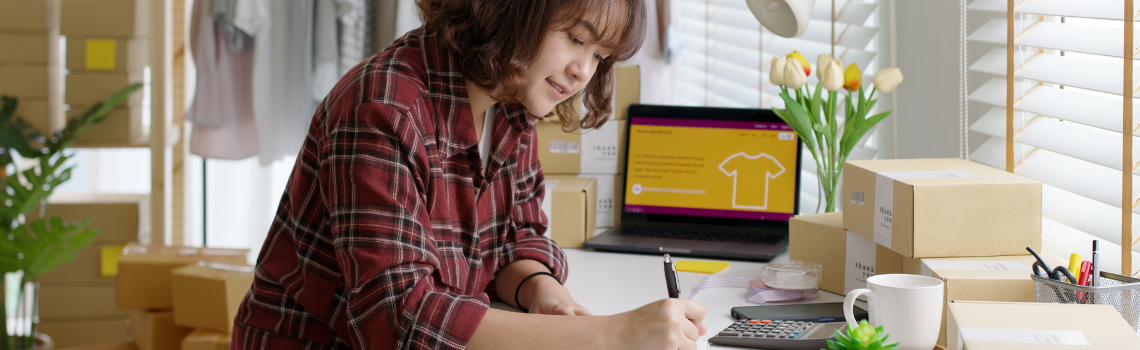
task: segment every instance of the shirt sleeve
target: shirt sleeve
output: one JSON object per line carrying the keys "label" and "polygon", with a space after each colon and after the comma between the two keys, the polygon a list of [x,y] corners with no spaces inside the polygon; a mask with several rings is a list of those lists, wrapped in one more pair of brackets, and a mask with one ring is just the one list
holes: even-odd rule
{"label": "shirt sleeve", "polygon": [[423,195],[428,177],[427,157],[417,145],[421,137],[406,115],[422,112],[423,104],[404,112],[375,101],[357,106],[348,112],[325,133],[329,138],[323,148],[327,162],[321,172],[324,196],[329,208],[329,224],[333,236],[337,262],[344,281],[346,299],[332,302],[339,307],[333,314],[344,318],[346,322],[335,322],[341,335],[357,349],[463,349],[489,306],[488,295],[467,296],[441,292],[449,289],[439,280],[439,255],[432,237],[428,209]]}
{"label": "shirt sleeve", "polygon": [[[548,220],[541,211],[542,202],[545,195],[545,183],[541,165],[538,158],[537,140],[534,128],[530,128],[523,135],[519,149],[518,165],[521,170],[516,179],[514,201],[509,228],[502,239],[504,253],[495,271],[519,259],[532,259],[544,263],[561,282],[565,283],[567,276],[567,270],[563,251],[550,239],[544,236],[548,228]],[[493,284],[486,289],[494,297]]]}

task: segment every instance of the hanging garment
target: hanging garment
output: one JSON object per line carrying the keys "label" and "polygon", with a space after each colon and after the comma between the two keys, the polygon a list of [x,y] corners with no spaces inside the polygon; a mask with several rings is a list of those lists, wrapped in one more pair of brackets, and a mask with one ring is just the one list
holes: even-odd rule
{"label": "hanging garment", "polygon": [[316,0],[313,24],[313,75],[312,98],[317,101],[322,100],[329,92],[343,74],[338,66],[339,62],[337,31],[337,10],[334,0]]}
{"label": "hanging garment", "polygon": [[213,18],[218,31],[221,33],[227,48],[230,52],[237,52],[249,50],[253,48],[253,37],[235,25],[236,7],[237,0],[214,0],[213,9]]}
{"label": "hanging garment", "polygon": [[190,142],[190,152],[206,158],[237,159],[245,158],[258,153],[258,137],[252,102],[252,80],[254,57],[252,51],[230,52],[224,48],[224,38],[214,25],[212,0],[200,0],[195,2],[192,14],[190,46],[197,68],[197,83],[194,101],[185,118],[193,124]]}
{"label": "hanging garment", "polygon": [[339,55],[340,57],[339,70],[342,76],[362,61],[364,57],[367,11],[364,0],[337,0],[337,8],[340,27]]}
{"label": "hanging garment", "polygon": [[253,101],[259,145],[259,164],[268,165],[287,156],[295,156],[300,150],[316,107],[312,94],[312,44],[314,7],[312,0],[237,0],[238,16],[234,23],[255,36],[255,61],[253,77]]}

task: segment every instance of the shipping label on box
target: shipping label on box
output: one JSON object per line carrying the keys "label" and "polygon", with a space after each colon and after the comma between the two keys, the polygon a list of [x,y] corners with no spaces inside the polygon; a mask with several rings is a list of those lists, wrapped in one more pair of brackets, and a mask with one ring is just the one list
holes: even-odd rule
{"label": "shipping label on box", "polygon": [[182,339],[191,332],[190,328],[182,327],[175,324],[172,310],[130,310],[130,333],[133,341],[139,350],[154,350],[177,349],[181,346]]}
{"label": "shipping label on box", "polygon": [[173,270],[171,280],[172,284],[174,319],[176,324],[187,327],[225,333],[232,332],[234,318],[242,301],[253,283],[254,277],[254,267],[242,264],[238,265],[200,262]]}
{"label": "shipping label on box", "polygon": [[101,343],[119,342],[128,341],[128,317],[120,317],[94,318],[54,321],[42,321],[37,324],[37,332],[49,335],[57,349]]}
{"label": "shipping label on box", "polygon": [[145,0],[61,0],[60,19],[60,33],[69,36],[73,35],[84,36],[101,36],[123,38],[130,38],[147,35],[149,24],[149,1]]}
{"label": "shipping label on box", "polygon": [[48,55],[48,46],[51,42],[47,33],[24,33],[0,32],[0,48],[5,48],[0,51],[0,64],[4,65],[13,64],[36,64],[45,65],[49,62]]}
{"label": "shipping label on box", "polygon": [[845,210],[844,227],[908,257],[921,258],[971,256],[1016,255],[1024,252],[1025,247],[1039,248],[1041,239],[1041,182],[961,159],[906,159],[899,160],[846,161],[843,181]]}
{"label": "shipping label on box", "polygon": [[1134,349],[1140,348],[1140,338],[1113,306],[1107,305],[1040,303],[990,302],[955,300],[948,305],[948,349],[982,350],[1093,349],[1101,350]]}
{"label": "shipping label on box", "polygon": [[70,72],[93,71],[112,71],[117,72],[140,71],[147,65],[147,53],[148,43],[146,38],[125,39],[109,37],[100,37],[71,35],[67,37],[66,67]]}
{"label": "shipping label on box", "polygon": [[584,241],[594,235],[596,224],[596,195],[597,191],[596,180],[592,178],[581,178],[574,175],[545,175],[547,193],[543,200],[542,208],[548,219],[548,227],[546,235],[556,242],[562,248],[581,248]]}
{"label": "shipping label on box", "polygon": [[539,156],[545,173],[554,174],[621,174],[623,165],[625,128],[626,124],[625,120],[611,120],[598,129],[564,132],[560,123],[549,121],[541,121],[537,123],[536,130],[538,134]]}
{"label": "shipping label on box", "polygon": [[[1006,302],[1036,302],[1036,292],[1034,283],[1030,277],[1032,264],[1037,260],[1029,254],[1019,256],[1009,256],[949,258],[904,259],[904,273],[925,275],[940,279],[944,282],[944,295],[946,301],[959,300]],[[938,345],[947,345],[947,324],[944,319],[940,332]],[[943,316],[948,315],[948,310],[944,310]]]}
{"label": "shipping label on box", "polygon": [[127,310],[121,309],[116,305],[116,285],[114,281],[103,281],[105,282],[71,283],[42,283],[39,289],[39,316],[44,320],[64,320],[78,318],[103,317],[119,316],[124,317],[128,315]]}
{"label": "shipping label on box", "polygon": [[903,273],[903,257],[899,254],[876,244],[869,240],[842,228],[842,212],[795,216],[790,222],[789,253],[790,259],[808,261],[822,265],[822,275],[819,289],[839,294],[845,294],[854,289],[866,287],[866,279],[877,274]]}
{"label": "shipping label on box", "polygon": [[177,268],[202,261],[209,262],[241,265],[247,263],[248,249],[182,248],[143,246],[127,246],[119,258],[118,279],[118,307],[133,309],[169,309],[173,307],[171,280],[171,272]]}

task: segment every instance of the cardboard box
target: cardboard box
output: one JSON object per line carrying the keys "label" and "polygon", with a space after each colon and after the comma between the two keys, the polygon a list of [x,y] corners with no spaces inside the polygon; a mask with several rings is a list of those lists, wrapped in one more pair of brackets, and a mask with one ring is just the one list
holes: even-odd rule
{"label": "cardboard box", "polygon": [[613,119],[620,120],[626,120],[628,117],[628,110],[630,105],[640,103],[640,68],[636,65],[625,63],[619,63],[614,65],[615,77],[614,101],[613,104],[614,112]]}
{"label": "cardboard box", "polygon": [[604,174],[609,175],[623,173],[624,142],[627,122],[623,120],[610,120],[598,129],[593,130],[564,132],[560,123],[548,120],[543,120],[537,123],[536,130],[538,134],[539,152],[540,161],[546,174]]}
{"label": "cardboard box", "polygon": [[46,31],[48,28],[47,22],[46,1],[34,0],[0,0],[0,17],[0,30],[42,31]]}
{"label": "cardboard box", "polygon": [[906,159],[902,160],[871,160],[846,162],[843,174],[844,227],[908,257],[918,258],[1014,255],[1024,254],[1027,246],[1039,250],[1041,243],[1041,182],[962,159]]}
{"label": "cardboard box", "polygon": [[146,35],[148,31],[149,8],[147,0],[61,0],[60,19],[60,31],[62,35],[99,36],[127,38]]}
{"label": "cardboard box", "polygon": [[130,309],[169,309],[173,307],[171,273],[174,269],[201,261],[241,265],[246,263],[247,249],[180,248],[146,246],[126,246],[123,255],[119,258],[118,277],[118,307]]}
{"label": "cardboard box", "polygon": [[[120,72],[71,71],[65,78],[64,104],[76,106],[89,106],[103,102],[113,94],[118,91],[129,86],[130,84],[143,82],[143,74],[141,69],[136,71]],[[142,92],[136,92],[130,96],[130,105],[141,100]]]}
{"label": "cardboard box", "polygon": [[831,213],[795,216],[790,221],[789,258],[817,263],[822,266],[820,289],[839,294],[845,294],[853,289],[866,288],[866,279],[877,274],[903,273],[904,257],[859,235],[842,228],[843,212]]}
{"label": "cardboard box", "polygon": [[113,71],[117,72],[140,71],[147,65],[148,43],[147,38],[123,39],[119,38],[71,35],[67,37],[66,52],[66,67],[70,72],[89,71]]}
{"label": "cardboard box", "polygon": [[195,330],[182,340],[182,350],[229,350],[231,342],[231,335],[201,330]]}
{"label": "cardboard box", "polygon": [[23,120],[46,136],[51,134],[51,125],[50,114],[48,104],[43,98],[27,98],[19,97],[17,103],[17,108],[15,112],[15,116]]}
{"label": "cardboard box", "polygon": [[213,263],[198,263],[173,270],[171,279],[172,285],[175,323],[182,326],[219,332],[229,334],[232,330],[235,316],[254,279],[254,268],[246,264],[232,265]]}
{"label": "cardboard box", "polygon": [[39,291],[39,317],[44,320],[61,320],[92,317],[110,317],[115,316],[124,317],[128,315],[127,310],[118,308],[116,304],[116,284],[112,282],[78,283],[41,283]]}
{"label": "cardboard box", "polygon": [[57,349],[60,350],[135,350],[137,349],[132,343],[128,342],[110,342],[108,343],[103,343],[91,345],[86,345],[74,347],[70,347],[65,349]]}
{"label": "cardboard box", "polygon": [[57,348],[61,348],[115,342],[123,342],[128,340],[128,317],[110,317],[103,318],[51,321],[42,321],[37,324],[37,332],[50,335]]}
{"label": "cardboard box", "polygon": [[[149,132],[142,126],[142,109],[140,101],[129,105],[119,107],[111,111],[107,117],[100,123],[94,125],[76,139],[76,145],[80,147],[120,147],[146,144]],[[92,107],[72,105],[66,113],[68,119],[81,117]],[[141,91],[134,94],[141,96]]]}
{"label": "cardboard box", "polygon": [[624,190],[623,175],[602,175],[580,174],[577,177],[590,178],[596,179],[597,185],[597,192],[596,227],[601,228],[605,228],[617,226],[620,222],[620,208],[622,197]]}
{"label": "cardboard box", "polygon": [[19,97],[22,100],[26,98],[45,99],[49,96],[48,82],[49,76],[47,66],[0,66],[0,95],[7,95]]}
{"label": "cardboard box", "polygon": [[179,349],[183,338],[190,333],[191,329],[178,326],[174,323],[174,317],[172,311],[168,310],[130,310],[130,334],[133,341],[139,350],[156,350]]}
{"label": "cardboard box", "polygon": [[48,55],[49,36],[46,32],[42,33],[28,33],[0,32],[0,48],[4,48],[0,53],[0,64],[36,64],[45,65],[49,62]]}
{"label": "cardboard box", "polygon": [[47,217],[61,216],[64,221],[78,221],[94,218],[93,226],[99,230],[99,234],[95,239],[96,244],[103,243],[117,243],[137,241],[149,231],[149,194],[101,194],[79,193],[57,193],[48,198]]}
{"label": "cardboard box", "polygon": [[1111,305],[1035,303],[1018,303],[959,301],[955,300],[949,305],[950,315],[948,319],[950,344],[946,349],[987,350],[1089,349],[1106,350],[1140,348],[1140,337]]}
{"label": "cardboard box", "polygon": [[[954,258],[904,259],[904,273],[925,275],[941,279],[944,283],[945,301],[962,300],[1004,302],[1036,302],[1036,292],[1034,283],[1030,277],[1032,264],[1037,260],[1031,255],[1016,256]],[[938,345],[946,345],[947,323],[944,319],[940,332]],[[947,317],[948,311],[944,306],[943,317]],[[1056,266],[1055,261],[1049,261],[1050,265]]]}
{"label": "cardboard box", "polygon": [[545,175],[545,183],[546,192],[542,205],[542,211],[547,215],[549,223],[546,236],[552,238],[561,248],[581,248],[584,241],[594,235],[596,220],[596,195],[597,189],[596,180],[592,178],[581,178],[574,175]]}
{"label": "cardboard box", "polygon": [[116,275],[108,271],[117,271],[117,260],[123,249],[128,242],[124,242],[117,244],[104,242],[94,244],[79,251],[73,261],[62,265],[55,270],[39,277],[39,281],[43,283],[108,283],[114,286],[116,282]]}

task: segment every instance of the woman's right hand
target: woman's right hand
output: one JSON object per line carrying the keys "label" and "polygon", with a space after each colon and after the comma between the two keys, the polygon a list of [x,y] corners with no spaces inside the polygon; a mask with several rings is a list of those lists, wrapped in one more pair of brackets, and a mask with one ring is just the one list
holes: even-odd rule
{"label": "woman's right hand", "polygon": [[680,350],[696,349],[696,340],[706,332],[706,327],[702,324],[706,309],[698,302],[686,299],[662,299],[633,310],[613,316],[617,324],[612,328],[611,339],[615,349]]}

